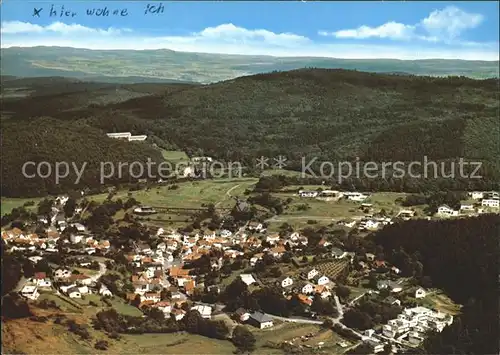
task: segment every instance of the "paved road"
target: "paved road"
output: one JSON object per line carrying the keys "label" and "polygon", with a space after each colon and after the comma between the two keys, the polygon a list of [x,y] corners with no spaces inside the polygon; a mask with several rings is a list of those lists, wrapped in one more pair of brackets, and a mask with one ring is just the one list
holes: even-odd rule
{"label": "paved road", "polygon": [[12,290],[15,292],[20,292],[25,284],[27,283],[28,279],[23,276],[21,276],[21,277],[15,288]]}
{"label": "paved road", "polygon": [[292,318],[282,317],[266,313],[268,316],[274,319],[279,320],[286,322],[298,323],[307,324],[315,324],[319,325],[323,324],[323,321],[317,320],[308,319],[300,318]]}
{"label": "paved road", "polygon": [[241,184],[237,184],[239,185],[236,185],[227,190],[225,196],[224,198],[215,204],[215,207],[218,207],[221,203],[225,201],[226,198],[225,197],[232,197],[231,193],[234,189],[238,188]]}
{"label": "paved road", "polygon": [[102,262],[99,262],[99,272],[96,274],[89,277],[92,279],[93,282],[99,281],[97,280],[106,273],[107,269],[106,264]]}

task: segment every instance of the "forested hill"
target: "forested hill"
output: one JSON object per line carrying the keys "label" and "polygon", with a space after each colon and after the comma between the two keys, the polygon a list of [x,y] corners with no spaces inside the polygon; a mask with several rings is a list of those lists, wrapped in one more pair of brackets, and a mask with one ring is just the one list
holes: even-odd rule
{"label": "forested hill", "polygon": [[[138,131],[157,136],[170,147],[227,160],[252,163],[256,157],[285,155],[290,165],[300,166],[301,158],[325,160],[343,160],[358,157],[364,160],[389,161],[421,160],[425,156],[436,161],[463,158],[485,161],[490,168],[500,156],[498,110],[498,79],[476,80],[463,77],[440,78],[416,76],[379,74],[333,69],[302,69],[293,71],[254,75],[209,85],[186,85],[164,84],[123,85],[71,83],[71,92],[57,91],[57,84],[50,85],[54,94],[32,93],[22,97],[11,86],[8,98],[4,95],[2,106],[4,116],[17,121],[45,116],[95,127],[103,131]],[[82,85],[86,90],[76,90],[75,86]],[[23,93],[30,89],[24,85]]]}
{"label": "forested hill", "polygon": [[411,353],[426,354],[498,354],[499,347],[498,336],[500,332],[498,319],[499,309],[498,269],[500,252],[499,243],[500,217],[492,214],[479,217],[444,221],[431,221],[417,220],[393,225],[383,229],[375,234],[374,239],[375,243],[382,246],[385,258],[401,267],[404,276],[415,276],[422,282],[431,283],[433,287],[442,288],[456,302],[464,305],[460,316],[455,319],[453,324],[445,329],[442,333],[431,336],[423,343],[423,349]]}

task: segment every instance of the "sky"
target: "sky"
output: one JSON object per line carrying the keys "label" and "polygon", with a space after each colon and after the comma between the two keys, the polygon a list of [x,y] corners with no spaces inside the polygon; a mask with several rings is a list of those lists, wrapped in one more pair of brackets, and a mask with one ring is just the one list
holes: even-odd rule
{"label": "sky", "polygon": [[[499,2],[432,2],[398,1],[362,2],[264,1],[187,1],[183,2],[113,1],[53,1],[3,0],[1,12],[1,47],[60,46],[93,49],[169,49],[177,51],[234,54],[286,56],[311,56],[354,59],[385,58],[404,59],[432,59],[499,60]],[[105,7],[110,11],[108,16],[89,15],[86,11]],[[51,17],[51,6],[56,12]]]}

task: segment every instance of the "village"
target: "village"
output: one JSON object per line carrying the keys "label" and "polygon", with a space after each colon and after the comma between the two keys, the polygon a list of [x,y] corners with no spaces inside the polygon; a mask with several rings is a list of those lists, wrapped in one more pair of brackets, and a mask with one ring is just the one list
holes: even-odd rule
{"label": "village", "polygon": [[[389,345],[393,352],[420,345],[427,330],[441,331],[453,322],[454,311],[448,313],[437,307],[444,298],[434,298],[440,291],[416,284],[411,278],[401,276],[400,265],[391,265],[374,251],[361,253],[348,250],[336,241],[323,237],[318,239],[298,231],[269,232],[265,221],[248,221],[234,232],[227,229],[196,231],[189,233],[161,228],[149,228],[150,239],[133,242],[133,249],[126,251],[117,249],[110,240],[97,237],[77,218],[83,207],[76,207],[72,218],[65,218],[63,210],[68,196],[59,196],[54,201],[49,216],[41,216],[35,226],[2,230],[2,239],[5,251],[26,257],[33,265],[32,277],[23,277],[16,290],[30,302],[39,302],[48,294],[77,303],[89,297],[119,300],[145,314],[153,309],[162,313],[165,318],[181,321],[190,310],[197,310],[203,319],[226,319],[233,327],[239,324],[247,324],[255,329],[271,329],[282,322],[289,323],[327,325],[339,330],[340,340],[334,345],[342,349],[362,343],[372,348],[374,353],[382,352]],[[338,227],[362,233],[395,223],[393,218],[374,213],[372,205],[365,202],[370,194],[351,192],[299,190],[298,195],[301,199],[333,199],[346,198],[358,203],[365,216],[356,220],[342,220],[335,223]],[[242,304],[225,304],[223,295],[230,289],[242,289],[252,297],[266,290],[272,290],[282,300],[294,305],[286,316],[269,312],[270,307],[241,307]],[[460,205],[458,212],[445,205],[439,207],[433,218],[461,217],[484,213],[485,209],[498,209],[498,192],[471,192],[468,197],[475,202]],[[378,315],[378,322],[360,327],[352,314],[364,300],[379,305],[386,314]],[[402,220],[416,219],[414,209],[403,209],[395,216]],[[152,207],[139,205],[131,209],[138,215],[156,213]],[[312,347],[321,348],[326,342],[319,342]],[[284,340],[288,345],[295,346],[293,340]]]}

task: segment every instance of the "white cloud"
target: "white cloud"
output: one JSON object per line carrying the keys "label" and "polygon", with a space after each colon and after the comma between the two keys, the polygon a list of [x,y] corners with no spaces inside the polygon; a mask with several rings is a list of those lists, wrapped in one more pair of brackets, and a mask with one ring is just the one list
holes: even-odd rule
{"label": "white cloud", "polygon": [[[230,23],[204,29],[198,32],[175,36],[143,33],[125,29],[95,29],[75,24],[69,25],[59,22],[46,26],[42,26],[19,22],[2,22],[1,47],[9,47],[56,46],[95,49],[121,49],[140,50],[169,49],[177,51],[209,53],[284,56],[307,56],[356,59],[390,58],[395,59],[429,59],[433,58],[456,59],[498,60],[498,47],[485,44],[472,44],[459,46],[434,43],[427,41],[425,46],[418,47],[413,41],[404,42],[404,45],[384,45],[343,43],[323,41],[317,41],[302,35],[291,33],[276,33],[263,29],[247,29]],[[411,30],[411,26],[394,23],[387,26],[380,26],[377,33],[381,33],[388,38],[405,38]],[[369,39],[373,32],[365,30],[359,34]]]}
{"label": "white cloud", "polygon": [[332,36],[338,38],[363,39],[372,38],[376,38],[398,40],[410,40],[417,39],[432,42],[451,42],[455,40],[466,30],[474,28],[481,24],[484,19],[483,15],[466,12],[454,6],[449,6],[441,10],[435,10],[426,17],[416,24],[404,24],[392,21],[376,27],[372,27],[364,25],[354,29],[349,29],[332,32],[321,31],[317,34],[324,36]]}
{"label": "white cloud", "polygon": [[435,10],[426,18],[421,21],[421,25],[429,34],[433,34],[436,36],[441,36],[453,39],[459,36],[463,31],[477,27],[483,20],[484,16],[480,14],[468,13],[454,6],[450,6],[440,10]]}
{"label": "white cloud", "polygon": [[85,34],[110,35],[117,35],[123,32],[130,32],[130,29],[116,29],[111,27],[107,29],[90,28],[77,24],[67,24],[60,22],[55,22],[46,26],[42,26],[26,22],[14,21],[6,21],[1,23],[1,34],[35,34],[56,33],[64,35],[69,34],[74,34],[78,33]]}
{"label": "white cloud", "polygon": [[415,28],[414,26],[407,25],[395,22],[389,22],[377,27],[362,26],[356,29],[342,30],[336,32],[330,33],[323,31],[318,32],[321,35],[332,35],[338,38],[353,38],[360,39],[375,38],[404,39],[410,39],[413,35]]}

